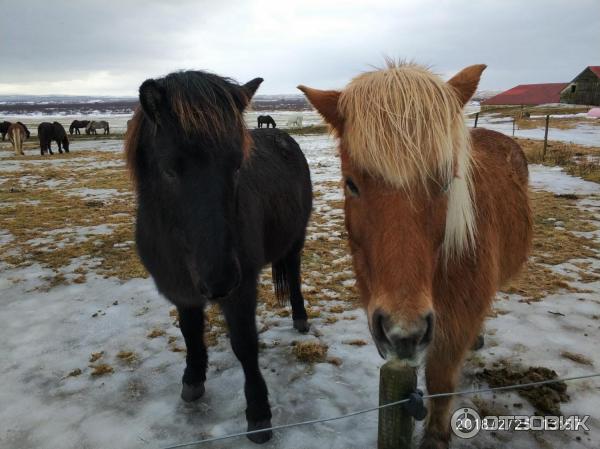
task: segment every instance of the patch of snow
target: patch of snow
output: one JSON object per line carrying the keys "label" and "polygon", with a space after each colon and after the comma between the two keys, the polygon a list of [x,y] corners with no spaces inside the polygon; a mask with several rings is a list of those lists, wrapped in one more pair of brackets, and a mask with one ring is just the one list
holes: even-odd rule
{"label": "patch of snow", "polygon": [[529,164],[530,182],[533,188],[540,190],[546,190],[558,194],[570,194],[581,195],[600,194],[600,184],[588,181],[566,174],[561,167],[551,167],[535,164]]}

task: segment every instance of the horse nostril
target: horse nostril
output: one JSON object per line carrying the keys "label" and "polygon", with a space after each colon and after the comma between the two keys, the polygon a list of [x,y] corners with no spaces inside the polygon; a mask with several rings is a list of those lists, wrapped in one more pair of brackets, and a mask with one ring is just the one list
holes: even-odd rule
{"label": "horse nostril", "polygon": [[420,344],[425,345],[431,342],[433,335],[434,325],[434,321],[435,323],[433,312],[429,312],[425,317],[425,322],[426,326],[424,335],[421,339]]}
{"label": "horse nostril", "polygon": [[372,318],[372,322],[373,334],[376,340],[383,341],[387,341],[384,325],[385,315],[380,309],[376,309],[373,314]]}

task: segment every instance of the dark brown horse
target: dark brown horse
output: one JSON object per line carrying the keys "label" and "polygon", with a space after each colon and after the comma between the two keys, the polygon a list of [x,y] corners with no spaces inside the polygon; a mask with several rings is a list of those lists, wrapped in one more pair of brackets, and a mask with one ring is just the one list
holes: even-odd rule
{"label": "dark brown horse", "polygon": [[[431,394],[451,392],[455,389],[465,355],[474,344],[496,293],[501,285],[517,273],[527,258],[532,236],[532,217],[529,205],[527,161],[519,145],[512,139],[496,132],[480,129],[469,132],[464,123],[463,108],[476,90],[484,65],[470,66],[446,82],[425,68],[412,64],[390,63],[387,68],[358,75],[343,91],[324,91],[298,86],[339,136],[342,172],[345,183],[345,219],[359,290],[368,315],[370,329],[380,354],[387,358],[401,358],[412,364],[425,358],[427,390]],[[445,448],[449,445],[451,397],[439,397],[432,400],[421,448]]]}
{"label": "dark brown horse", "polygon": [[273,118],[269,115],[259,115],[257,118],[258,128],[262,128],[264,124],[268,128],[271,126],[276,129],[276,123]]}
{"label": "dark brown horse", "polygon": [[70,135],[77,134],[81,134],[79,129],[84,129],[89,125],[90,121],[88,120],[73,120],[70,126],[69,127],[69,133]]}
{"label": "dark brown horse", "polygon": [[0,123],[0,133],[2,137],[2,141],[4,141],[9,129],[11,122],[5,121],[4,121]]}
{"label": "dark brown horse", "polygon": [[[204,309],[208,302],[219,304],[228,325],[232,349],[242,365],[245,376],[246,416],[249,431],[271,427],[271,414],[267,387],[259,368],[257,332],[255,318],[258,276],[264,265],[271,264],[276,296],[281,300],[291,300],[293,326],[302,333],[309,329],[301,291],[300,260],[312,203],[311,179],[307,162],[298,144],[285,132],[273,129],[248,131],[242,114],[262,80],[258,78],[243,85],[207,72],[190,71],[172,73],[164,78],[146,80],[140,88],[141,109],[136,112],[127,132],[126,153],[128,164],[136,183],[137,199],[136,241],[141,260],[152,276],[159,291],[178,308],[181,330],[187,346],[186,367],[183,376],[182,398],[186,401],[198,400],[204,393],[207,364],[207,352],[204,340]],[[248,435],[253,442],[264,442],[271,437],[271,430]]]}
{"label": "dark brown horse", "polygon": [[41,123],[38,127],[38,137],[40,144],[40,152],[43,156],[47,151],[50,155],[54,155],[51,148],[51,141],[54,140],[58,145],[58,149],[59,153],[63,153],[63,146],[65,152],[69,153],[69,141],[65,130],[61,123],[55,121],[54,123],[46,122]]}

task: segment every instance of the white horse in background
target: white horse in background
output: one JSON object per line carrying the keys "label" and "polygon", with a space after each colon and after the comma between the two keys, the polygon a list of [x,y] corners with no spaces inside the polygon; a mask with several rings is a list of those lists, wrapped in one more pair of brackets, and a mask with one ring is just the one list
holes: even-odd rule
{"label": "white horse in background", "polygon": [[97,130],[99,129],[103,129],[104,130],[103,134],[109,134],[110,131],[108,122],[103,120],[99,120],[101,121],[90,121],[85,130],[86,134],[97,134]]}
{"label": "white horse in background", "polygon": [[287,121],[287,127],[289,128],[293,127],[300,128],[302,127],[303,120],[303,116],[302,113],[296,113],[290,115]]}

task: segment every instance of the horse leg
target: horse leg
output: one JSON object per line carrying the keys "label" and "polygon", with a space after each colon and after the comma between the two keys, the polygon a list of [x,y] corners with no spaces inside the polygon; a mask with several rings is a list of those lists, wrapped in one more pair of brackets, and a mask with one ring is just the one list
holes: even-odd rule
{"label": "horse leg", "polygon": [[[243,283],[239,290],[240,293],[224,300],[220,305],[225,317],[228,326],[232,348],[236,356],[241,363],[245,376],[245,384],[244,388],[247,405],[246,412],[247,425],[248,431],[258,430],[271,427],[271,412],[268,400],[268,390],[259,368],[258,359],[258,338],[255,319],[256,307],[256,279],[254,278],[249,282]],[[256,443],[263,443],[271,439],[272,431],[250,434],[247,438]]]}
{"label": "horse leg", "polygon": [[[462,333],[453,331],[454,337],[452,341],[443,337],[435,338],[427,355],[426,370],[426,381],[428,394],[435,394],[455,391],[461,371],[465,355],[476,339],[480,326],[476,326]],[[450,421],[450,414],[453,397],[441,397],[429,400],[429,411],[423,439],[419,449],[447,449],[451,438]]]}
{"label": "horse leg", "polygon": [[63,153],[62,148],[61,142],[59,140],[57,143],[58,146],[58,150],[61,155]]}
{"label": "horse leg", "polygon": [[204,383],[206,379],[207,362],[208,362],[206,347],[204,341],[204,311],[201,307],[194,308],[178,307],[180,329],[183,335],[186,345],[187,350],[186,359],[186,367],[183,375],[181,397],[185,402],[189,402],[197,400],[204,394],[205,390]]}

